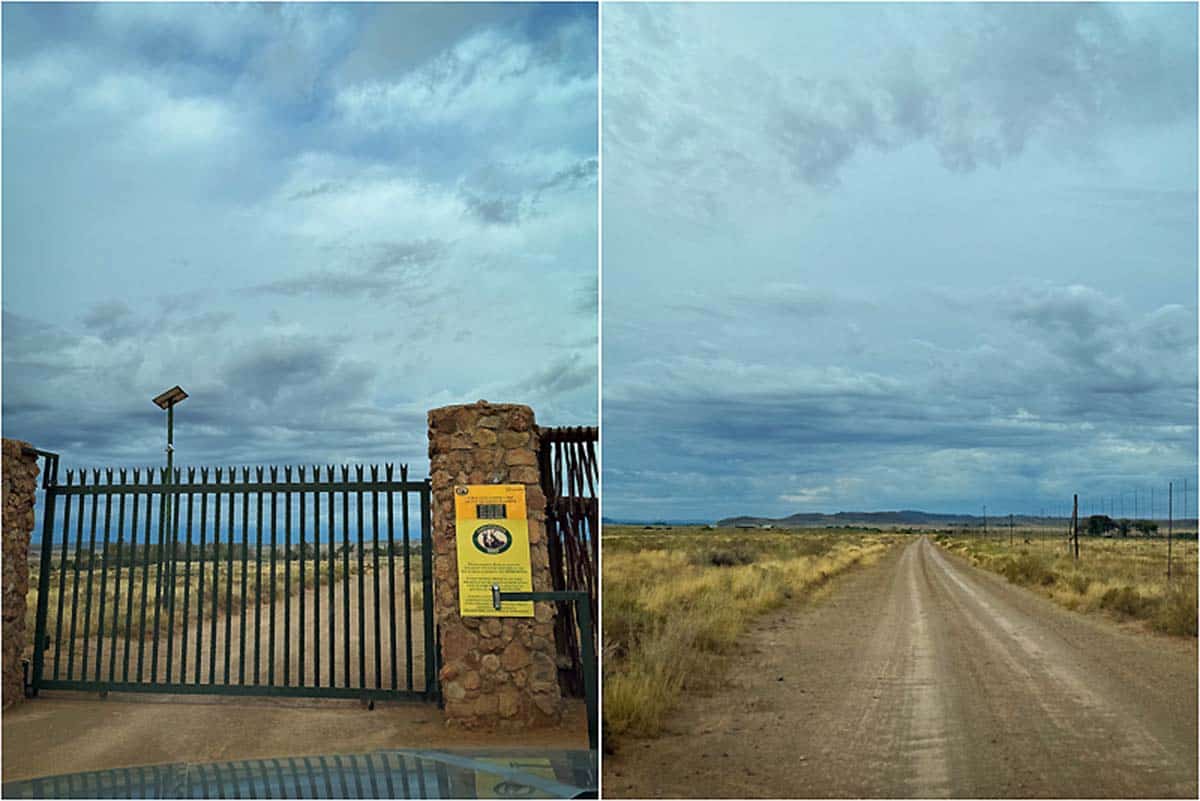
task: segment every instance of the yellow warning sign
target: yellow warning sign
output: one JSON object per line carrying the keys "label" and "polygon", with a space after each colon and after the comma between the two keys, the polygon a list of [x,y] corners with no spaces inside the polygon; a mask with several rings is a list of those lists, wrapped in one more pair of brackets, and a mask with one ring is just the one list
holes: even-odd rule
{"label": "yellow warning sign", "polygon": [[526,489],[524,485],[456,485],[455,489],[456,547],[458,565],[460,612],[461,616],[533,617],[533,602],[504,602],[502,610],[496,611],[493,606],[492,585],[496,584],[505,592],[532,592],[529,536],[526,509]]}

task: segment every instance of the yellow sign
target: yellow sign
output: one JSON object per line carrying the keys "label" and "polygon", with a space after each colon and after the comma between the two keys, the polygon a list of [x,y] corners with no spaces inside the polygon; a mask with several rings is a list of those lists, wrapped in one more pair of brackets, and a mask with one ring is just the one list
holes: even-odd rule
{"label": "yellow sign", "polygon": [[532,586],[525,485],[456,485],[455,490],[456,546],[458,566],[460,611],[461,616],[516,617],[533,617],[533,602],[505,602],[501,611],[493,608],[492,585],[496,584],[505,592],[531,592]]}
{"label": "yellow sign", "polygon": [[480,770],[476,772],[476,799],[499,799],[528,797],[544,794],[544,789],[526,784],[507,775],[507,771],[517,771],[521,774],[534,776],[552,782],[559,781],[549,758],[481,758],[476,761],[497,766],[501,769],[494,773]]}

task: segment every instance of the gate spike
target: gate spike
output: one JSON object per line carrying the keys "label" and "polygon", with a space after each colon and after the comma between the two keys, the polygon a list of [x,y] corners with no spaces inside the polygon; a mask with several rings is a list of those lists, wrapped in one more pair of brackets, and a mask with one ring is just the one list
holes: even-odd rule
{"label": "gate spike", "polygon": [[105,469],[106,477],[106,483],[111,486],[113,482],[113,470],[111,467]]}
{"label": "gate spike", "polygon": [[189,466],[187,476],[188,474],[188,479],[189,483],[194,483],[195,475],[195,468]]}
{"label": "gate spike", "polygon": [[334,466],[331,464],[327,466],[327,481],[332,482],[334,479]]}
{"label": "gate spike", "polygon": [[[249,483],[249,479],[250,471],[248,466],[242,467],[242,477],[243,483]],[[261,479],[261,467],[260,472],[259,478]]]}
{"label": "gate spike", "polygon": [[181,483],[182,475],[182,468],[174,468],[174,475],[173,480],[176,484]]}
{"label": "gate spike", "polygon": [[263,481],[264,470],[262,466],[258,466],[255,468],[256,472],[256,478],[259,483]]}
{"label": "gate spike", "polygon": [[277,482],[278,476],[278,468],[273,465],[269,467],[269,472],[270,478],[272,482]]}
{"label": "gate spike", "polygon": [[201,479],[202,483],[207,484],[209,475],[209,469],[206,465],[205,467],[201,467]]}
{"label": "gate spike", "polygon": [[293,466],[289,465],[284,468],[285,481],[290,482],[292,481],[292,467]]}
{"label": "gate spike", "polygon": [[302,482],[306,480],[306,468],[304,465],[300,465],[297,467],[298,473],[298,480]]}
{"label": "gate spike", "polygon": [[401,464],[400,469],[401,481],[407,481],[408,475],[408,464]]}
{"label": "gate spike", "polygon": [[215,475],[215,483],[220,484],[222,480],[223,468],[219,466],[216,466],[214,471]]}
{"label": "gate spike", "polygon": [[126,468],[119,468],[119,478],[122,485],[127,482],[127,472]]}
{"label": "gate spike", "polygon": [[67,481],[67,485],[70,486],[72,482],[74,471],[73,469],[69,469],[66,471]]}
{"label": "gate spike", "polygon": [[100,482],[100,470],[97,468],[93,468],[93,484],[97,486]]}
{"label": "gate spike", "polygon": [[387,463],[385,466],[385,472],[386,480],[390,482],[393,480],[393,467],[394,467],[392,463]]}
{"label": "gate spike", "polygon": [[372,481],[378,481],[378,464],[372,464],[370,472]]}

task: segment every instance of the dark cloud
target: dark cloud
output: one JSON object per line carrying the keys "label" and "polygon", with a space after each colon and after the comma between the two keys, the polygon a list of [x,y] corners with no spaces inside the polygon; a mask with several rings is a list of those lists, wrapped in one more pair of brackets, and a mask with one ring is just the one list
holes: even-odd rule
{"label": "dark cloud", "polygon": [[521,209],[519,199],[515,198],[494,197],[484,198],[468,195],[464,199],[469,213],[482,222],[495,225],[515,225],[521,221]]}
{"label": "dark cloud", "polygon": [[579,353],[575,353],[555,360],[520,383],[518,388],[521,393],[534,393],[552,398],[594,384],[597,368],[594,362]]}

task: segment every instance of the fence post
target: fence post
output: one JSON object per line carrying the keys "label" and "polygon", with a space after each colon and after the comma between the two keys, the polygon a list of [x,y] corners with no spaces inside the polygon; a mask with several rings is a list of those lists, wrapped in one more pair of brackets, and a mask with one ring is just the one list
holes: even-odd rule
{"label": "fence post", "polygon": [[536,602],[534,618],[492,617],[462,617],[459,610],[454,494],[455,484],[525,484],[533,591],[552,591],[545,531],[545,497],[541,489],[537,461],[538,437],[533,411],[526,405],[477,403],[432,409],[428,414],[435,586],[434,602],[441,654],[440,680],[447,722],[454,725],[519,727],[558,722],[563,711],[555,658],[554,627],[555,612],[553,602]]}
{"label": "fence post", "polygon": [[[2,635],[3,680],[2,687],[2,705],[6,708],[24,698],[25,673],[23,662],[28,636],[26,628],[26,599],[29,587],[29,549],[34,520],[34,509],[38,469],[36,453],[28,443],[5,438],[2,443],[3,502],[2,536],[3,570]],[[42,580],[49,579],[43,572]]]}

